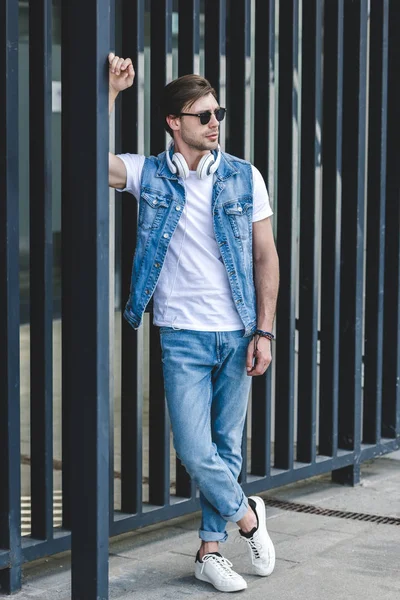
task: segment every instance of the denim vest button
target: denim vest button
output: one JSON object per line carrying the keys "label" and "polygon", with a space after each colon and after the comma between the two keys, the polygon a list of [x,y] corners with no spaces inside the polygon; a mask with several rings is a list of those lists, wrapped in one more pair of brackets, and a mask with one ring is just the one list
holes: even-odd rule
{"label": "denim vest button", "polygon": [[148,296],[150,293],[151,292],[147,289],[146,288],[145,292]]}
{"label": "denim vest button", "polygon": [[176,211],[180,211],[181,210],[181,206],[179,205],[177,206],[176,207]]}
{"label": "denim vest button", "polygon": [[153,200],[153,204],[157,204],[157,200]]}
{"label": "denim vest button", "polygon": [[169,234],[167,233],[166,233],[162,236],[167,239],[169,238]]}
{"label": "denim vest button", "polygon": [[160,266],[160,263],[157,263],[157,262],[153,265],[157,268],[161,267]]}

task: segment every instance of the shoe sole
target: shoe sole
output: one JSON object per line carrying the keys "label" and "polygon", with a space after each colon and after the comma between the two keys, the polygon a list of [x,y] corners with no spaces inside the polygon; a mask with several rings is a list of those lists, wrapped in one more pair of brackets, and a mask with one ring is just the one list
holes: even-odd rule
{"label": "shoe sole", "polygon": [[213,586],[213,587],[219,591],[228,593],[231,592],[235,592],[247,589],[247,584],[245,581],[244,584],[246,585],[240,584],[232,588],[228,589],[222,586],[219,586],[208,579],[205,575],[201,574],[197,574],[195,571],[195,578],[201,581],[208,583]]}
{"label": "shoe sole", "polygon": [[264,501],[260,497],[254,496],[249,497],[255,502],[257,511],[257,515],[259,520],[259,527],[265,528],[267,534],[269,546],[268,547],[268,552],[270,559],[270,563],[267,571],[262,573],[258,572],[257,568],[253,565],[253,570],[257,575],[265,577],[271,575],[275,567],[275,549],[272,541],[268,533],[266,525],[266,511]]}

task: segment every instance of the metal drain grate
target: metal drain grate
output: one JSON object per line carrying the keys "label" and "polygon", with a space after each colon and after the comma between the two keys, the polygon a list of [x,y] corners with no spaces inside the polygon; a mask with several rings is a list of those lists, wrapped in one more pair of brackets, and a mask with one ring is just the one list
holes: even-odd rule
{"label": "metal drain grate", "polygon": [[335,517],[343,519],[356,520],[366,522],[372,522],[378,524],[396,525],[400,527],[400,518],[392,517],[388,517],[377,515],[336,510],[332,509],[326,509],[313,505],[290,502],[272,498],[267,498],[265,502],[267,506],[275,507],[284,510],[311,514],[331,517]]}

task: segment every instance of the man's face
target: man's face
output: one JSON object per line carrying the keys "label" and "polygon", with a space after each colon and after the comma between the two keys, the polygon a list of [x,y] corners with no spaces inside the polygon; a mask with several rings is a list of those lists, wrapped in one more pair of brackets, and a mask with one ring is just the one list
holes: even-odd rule
{"label": "man's face", "polygon": [[210,120],[206,125],[202,125],[199,117],[191,116],[180,116],[180,128],[179,133],[181,138],[189,147],[198,151],[208,151],[216,149],[218,145],[219,129],[219,123],[216,118],[214,113],[215,109],[219,108],[219,104],[211,93],[206,96],[201,98],[191,105],[183,107],[182,112],[194,114],[199,114],[209,110],[212,114]]}

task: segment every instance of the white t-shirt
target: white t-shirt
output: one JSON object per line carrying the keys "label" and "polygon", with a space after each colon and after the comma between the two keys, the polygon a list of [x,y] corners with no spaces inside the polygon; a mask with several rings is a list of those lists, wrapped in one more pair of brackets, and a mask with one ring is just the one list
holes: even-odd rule
{"label": "white t-shirt", "polygon": [[[243,325],[234,303],[226,270],[214,234],[211,209],[213,180],[212,175],[204,180],[198,179],[195,171],[190,171],[189,177],[184,181],[186,192],[186,205],[176,229],[171,239],[164,263],[154,294],[154,325],[202,331],[231,331],[243,329]],[[263,178],[259,171],[253,165],[253,222],[272,216],[268,194]],[[129,154],[118,155],[124,162],[127,172],[127,182],[125,190],[133,194],[136,198],[140,198],[141,176],[145,158],[141,155]]]}

